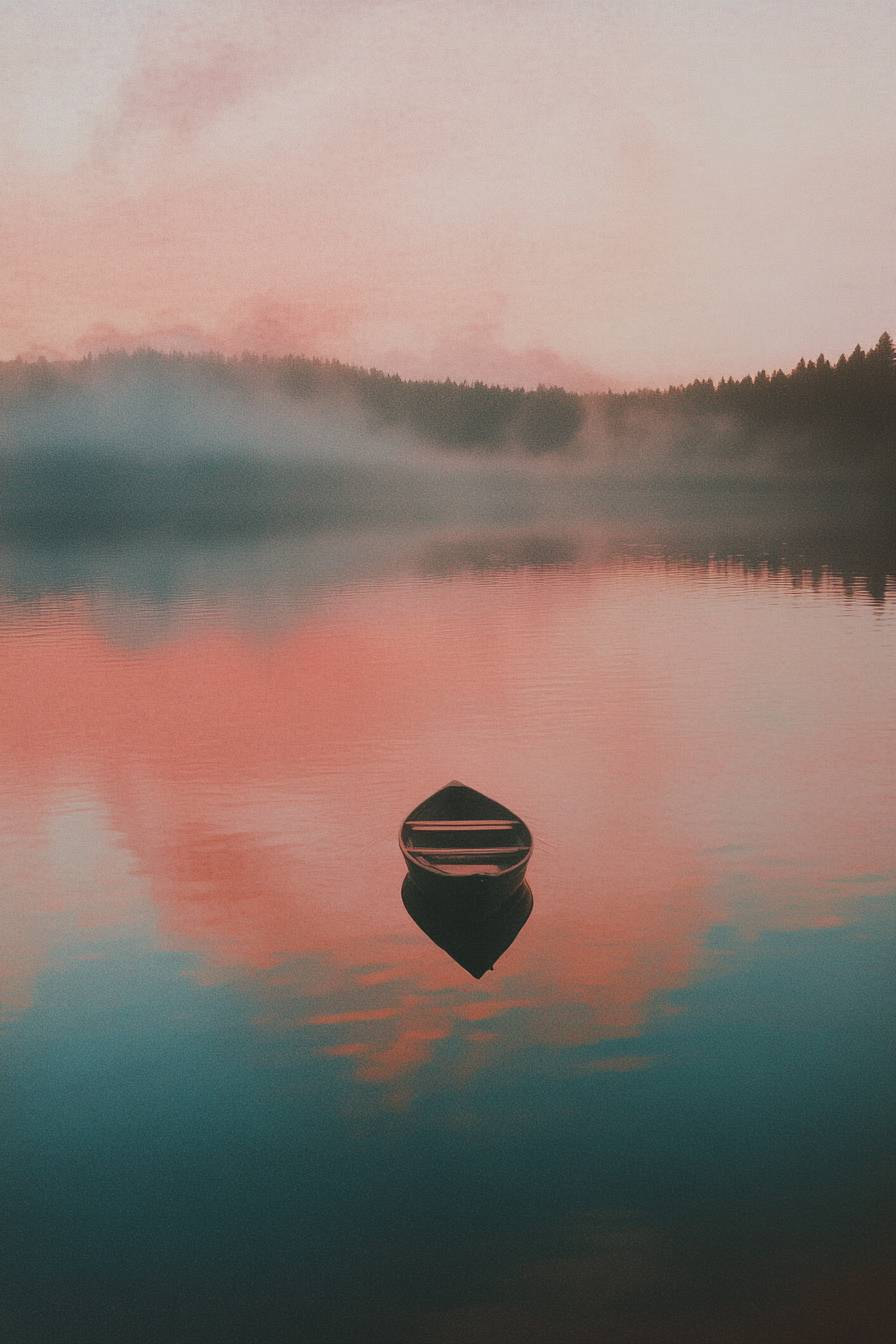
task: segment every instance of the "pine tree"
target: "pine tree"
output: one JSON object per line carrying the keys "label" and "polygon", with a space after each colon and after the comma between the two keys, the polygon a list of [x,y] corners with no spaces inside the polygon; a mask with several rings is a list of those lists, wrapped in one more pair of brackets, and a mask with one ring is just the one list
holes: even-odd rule
{"label": "pine tree", "polygon": [[878,365],[889,370],[896,369],[896,351],[893,341],[888,332],[884,331],[881,335],[876,345],[870,354]]}

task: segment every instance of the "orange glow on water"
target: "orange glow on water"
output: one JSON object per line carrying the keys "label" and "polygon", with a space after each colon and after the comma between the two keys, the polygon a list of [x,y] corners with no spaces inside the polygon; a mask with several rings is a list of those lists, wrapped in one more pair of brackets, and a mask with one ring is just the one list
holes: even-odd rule
{"label": "orange glow on water", "polygon": [[[197,954],[197,980],[242,979],[263,997],[259,1029],[298,1032],[309,1047],[353,1067],[359,1079],[388,1085],[417,1074],[449,1037],[463,1042],[457,1077],[529,1042],[564,1049],[638,1037],[653,1011],[714,961],[704,944],[710,927],[731,922],[746,939],[767,928],[836,927],[862,892],[862,875],[885,867],[885,843],[872,829],[828,827],[830,765],[846,751],[840,723],[828,721],[820,736],[813,713],[766,738],[761,705],[721,696],[709,732],[693,733],[692,668],[704,658],[708,687],[734,601],[748,630],[738,649],[762,663],[763,622],[776,627],[776,609],[723,592],[690,630],[678,670],[669,660],[676,622],[688,619],[693,587],[685,575],[647,568],[573,575],[553,592],[537,573],[430,584],[423,593],[395,583],[345,593],[282,632],[248,635],[221,614],[198,619],[146,647],[110,642],[96,608],[77,598],[38,612],[7,608],[0,629],[0,697],[17,710],[2,725],[3,781],[20,840],[9,855],[28,909],[8,913],[2,974],[5,1007],[20,1012],[52,952],[52,921],[73,916],[83,929],[147,928],[164,948]],[[398,822],[414,801],[460,771],[527,817],[537,838],[530,875],[536,900],[534,917],[486,980],[475,983],[411,924],[399,900]],[[727,800],[750,794],[749,754],[767,744],[783,782],[799,776],[803,793],[789,808],[757,796],[751,814],[731,814]],[[455,636],[471,627],[482,582],[492,582],[507,617],[496,621],[488,645]],[[851,750],[877,761],[874,705],[850,721]],[[647,1067],[649,1057],[635,1052],[591,1064],[606,1071]],[[497,753],[493,725],[504,724],[516,748]],[[574,676],[579,684],[574,703],[555,691]],[[658,628],[642,618],[664,606],[670,621]],[[742,862],[723,853],[733,837],[744,848]]]}

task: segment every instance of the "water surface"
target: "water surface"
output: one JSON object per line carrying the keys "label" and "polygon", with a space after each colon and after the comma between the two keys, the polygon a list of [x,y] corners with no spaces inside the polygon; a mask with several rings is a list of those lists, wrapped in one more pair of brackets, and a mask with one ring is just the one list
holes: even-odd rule
{"label": "water surface", "polygon": [[[666,530],[620,525],[561,530],[328,534],[3,550],[0,619],[0,1051],[4,1073],[5,1337],[17,1341],[445,1341],[836,1341],[889,1339],[885,1295],[892,1262],[894,798],[896,626],[891,582],[855,548],[848,564],[675,541]],[[402,903],[398,823],[418,800],[454,776],[505,802],[532,826],[534,912],[492,973],[472,979],[411,922]]]}

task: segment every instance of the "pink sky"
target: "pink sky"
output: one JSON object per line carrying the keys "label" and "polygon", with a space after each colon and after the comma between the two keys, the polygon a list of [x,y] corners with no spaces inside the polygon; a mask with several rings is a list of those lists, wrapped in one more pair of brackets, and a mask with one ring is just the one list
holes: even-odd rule
{"label": "pink sky", "polygon": [[0,323],[0,358],[43,350],[69,353],[134,341],[169,346],[318,353],[418,373],[588,386],[740,373],[871,342],[896,322],[896,80],[896,28],[888,1],[757,3],[548,0],[132,0],[1,0],[0,140],[4,177],[0,222],[5,284]]}

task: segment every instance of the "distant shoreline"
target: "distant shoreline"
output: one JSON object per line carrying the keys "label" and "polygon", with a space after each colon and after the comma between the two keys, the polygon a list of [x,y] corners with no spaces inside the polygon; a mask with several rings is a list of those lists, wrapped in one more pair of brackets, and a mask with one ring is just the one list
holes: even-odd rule
{"label": "distant shoreline", "polygon": [[508,464],[561,468],[578,479],[572,494],[618,493],[639,487],[668,490],[798,488],[801,490],[863,483],[890,492],[896,483],[896,352],[886,332],[869,352],[858,346],[833,364],[820,355],[788,372],[724,379],[663,389],[578,395],[558,387],[533,388],[407,379],[375,370],[306,357],[230,358],[151,351],[112,352],[75,361],[13,360],[0,363],[0,513],[180,510],[189,501],[312,515],[334,481],[363,510],[371,471],[396,485],[402,471],[419,467],[419,448],[440,451],[447,467],[464,460],[498,468]]}

